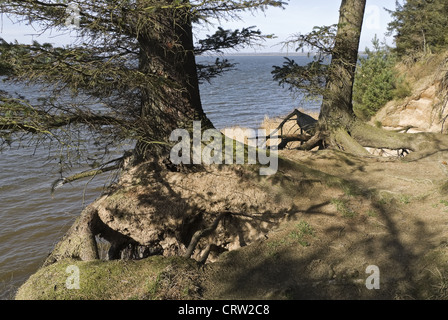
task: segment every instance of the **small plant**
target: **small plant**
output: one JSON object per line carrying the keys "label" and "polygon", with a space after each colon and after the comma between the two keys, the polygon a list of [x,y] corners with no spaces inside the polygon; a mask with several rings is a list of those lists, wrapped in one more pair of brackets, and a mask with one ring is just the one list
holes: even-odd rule
{"label": "small plant", "polygon": [[162,277],[162,273],[159,273],[154,281],[148,282],[148,293],[150,298],[153,299],[156,297],[158,292],[160,288]]}
{"label": "small plant", "polygon": [[315,237],[315,232],[313,228],[310,224],[305,221],[301,221],[295,226],[294,230],[290,231],[287,236],[279,240],[271,240],[266,243],[266,245],[268,248],[268,255],[274,257],[279,254],[279,249],[286,246],[290,246],[295,244],[299,244],[304,247],[310,246],[310,238]]}
{"label": "small plant", "polygon": [[408,195],[400,195],[398,199],[400,203],[405,204],[409,204],[410,202],[410,196]]}
{"label": "small plant", "polygon": [[448,212],[448,201],[446,200],[440,200],[440,204],[443,205],[444,212]]}
{"label": "small plant", "polygon": [[436,300],[446,300],[448,297],[448,279],[444,273],[439,270],[436,266],[435,271],[430,271],[437,280],[437,284],[434,284],[433,287],[435,289],[435,293],[431,298],[431,299]]}
{"label": "small plant", "polygon": [[310,236],[314,237],[315,235],[314,229],[305,221],[301,221],[296,225],[296,229],[290,232],[289,237],[289,238],[303,246],[309,246],[310,244],[307,240],[308,236]]}
{"label": "small plant", "polygon": [[284,239],[280,240],[276,240],[267,242],[267,247],[273,250],[275,250],[282,246],[286,244],[288,242]]}
{"label": "small plant", "polygon": [[371,209],[367,211],[367,216],[371,217],[375,217],[377,216],[377,212]]}
{"label": "small plant", "polygon": [[336,206],[336,208],[337,212],[341,214],[343,217],[348,218],[352,218],[358,215],[357,214],[357,213],[350,208],[348,207],[347,202],[346,200],[338,199],[335,199],[331,200],[331,203]]}
{"label": "small plant", "polygon": [[402,76],[397,78],[395,84],[395,88],[392,92],[393,98],[396,99],[403,99],[411,95],[412,93],[412,88],[408,81],[407,81],[405,77]]}

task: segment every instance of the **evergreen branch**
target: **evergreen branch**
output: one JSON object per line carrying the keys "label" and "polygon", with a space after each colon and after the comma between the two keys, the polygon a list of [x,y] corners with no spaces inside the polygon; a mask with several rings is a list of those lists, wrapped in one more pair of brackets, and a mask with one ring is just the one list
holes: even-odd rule
{"label": "evergreen branch", "polygon": [[[76,115],[74,116],[53,116],[42,119],[41,127],[25,122],[20,122],[3,117],[0,117],[0,131],[8,131],[9,133],[23,131],[30,133],[47,133],[51,130],[74,124],[85,124],[93,126],[112,125],[124,125],[123,121],[113,117],[101,115]],[[37,119],[33,119],[33,122],[38,122]]]}
{"label": "evergreen branch", "polygon": [[195,54],[199,55],[209,51],[221,53],[223,49],[236,49],[240,47],[248,46],[252,46],[255,44],[259,44],[267,38],[272,38],[272,35],[263,35],[260,30],[252,30],[256,27],[252,26],[253,27],[244,28],[241,30],[237,29],[233,31],[231,30],[226,30],[221,27],[212,35],[207,35],[206,39],[199,40],[198,45],[195,49]]}
{"label": "evergreen branch", "polygon": [[[115,165],[114,165],[97,169],[85,171],[65,178],[59,179],[58,179],[52,183],[51,190],[51,194],[53,195],[56,189],[57,189],[68,183],[94,176],[107,172],[117,170],[121,168],[121,164],[117,164]],[[122,158],[118,158],[120,159],[113,160],[115,161],[122,160]]]}

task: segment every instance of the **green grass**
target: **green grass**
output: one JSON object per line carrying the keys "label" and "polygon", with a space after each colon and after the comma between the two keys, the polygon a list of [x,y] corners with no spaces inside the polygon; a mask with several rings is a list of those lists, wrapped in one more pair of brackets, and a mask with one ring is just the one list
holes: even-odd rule
{"label": "green grass", "polygon": [[343,216],[345,218],[353,218],[357,216],[359,214],[350,208],[349,207],[347,202],[349,201],[342,199],[332,199],[331,202],[336,208],[337,212]]}
{"label": "green grass", "polygon": [[446,200],[440,200],[439,204],[435,204],[431,206],[434,208],[437,208],[439,205],[440,203],[443,207],[443,212],[448,212],[448,201]]}
{"label": "green grass", "polygon": [[410,203],[410,199],[411,199],[409,195],[403,195],[405,194],[401,195],[398,197],[398,201],[402,204],[408,204]]}
{"label": "green grass", "polygon": [[[30,278],[19,290],[16,299],[37,300],[136,300],[195,298],[196,293],[189,289],[194,287],[192,280],[195,276],[196,266],[192,260],[175,257],[168,258],[159,256],[155,256],[136,261],[115,260],[111,261],[95,261],[87,262],[67,259],[41,269]],[[66,287],[66,279],[71,275],[65,271],[68,266],[75,266],[79,268],[79,289],[71,289]]]}
{"label": "green grass", "polygon": [[309,239],[310,235],[311,237],[315,237],[315,232],[313,228],[305,221],[300,221],[296,226],[295,230],[294,230],[289,233],[289,238],[293,241],[305,247],[310,245]]}
{"label": "green grass", "polygon": [[307,247],[311,245],[311,240],[316,237],[316,233],[314,229],[308,222],[302,220],[296,224],[292,230],[288,232],[286,236],[280,239],[276,240],[270,240],[266,242],[267,252],[268,256],[274,257],[278,254],[280,249],[290,246],[299,245],[302,247]]}
{"label": "green grass", "polygon": [[367,216],[372,217],[376,217],[378,216],[377,212],[371,209],[367,211]]}

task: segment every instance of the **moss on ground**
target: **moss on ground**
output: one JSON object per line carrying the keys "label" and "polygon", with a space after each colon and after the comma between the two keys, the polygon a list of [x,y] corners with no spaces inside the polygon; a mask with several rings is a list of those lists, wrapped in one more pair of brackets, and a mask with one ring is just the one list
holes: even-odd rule
{"label": "moss on ground", "polygon": [[107,261],[98,260],[87,262],[66,259],[41,269],[31,277],[19,290],[16,296],[16,300],[117,300],[140,299],[195,299],[198,290],[194,280],[198,269],[196,263],[192,260],[175,257],[169,258],[158,256],[136,261],[125,261],[121,260]]}

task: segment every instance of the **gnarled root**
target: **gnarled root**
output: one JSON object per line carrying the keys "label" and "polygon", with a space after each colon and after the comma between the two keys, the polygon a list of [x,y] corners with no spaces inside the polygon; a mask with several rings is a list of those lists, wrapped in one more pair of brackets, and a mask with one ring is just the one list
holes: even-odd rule
{"label": "gnarled root", "polygon": [[[215,231],[218,226],[221,219],[230,214],[232,214],[228,212],[223,212],[218,215],[218,216],[213,222],[211,226],[202,230],[199,230],[195,232],[190,242],[184,255],[185,258],[190,258],[192,255],[200,239],[209,235]],[[206,262],[208,255],[210,251],[210,246],[206,249],[205,253],[206,252],[201,259],[202,262]]]}
{"label": "gnarled root", "polygon": [[51,253],[46,259],[43,266],[47,266],[65,258],[69,258],[78,259],[86,261],[98,259],[99,258],[98,251],[94,234],[95,225],[98,223],[99,219],[97,211],[94,206],[87,206],[82,212],[79,218],[75,222],[64,236],[58,243]]}
{"label": "gnarled root", "polygon": [[[371,155],[365,148],[384,149],[397,150],[399,151],[406,150],[408,160],[418,159],[442,150],[448,150],[448,136],[440,133],[402,133],[395,131],[390,131],[374,127],[360,121],[355,121],[350,125],[348,129],[340,128],[327,131],[318,130],[313,137],[297,149],[302,150],[311,150],[320,144],[332,148],[358,155]],[[412,152],[410,155],[408,151]]]}

